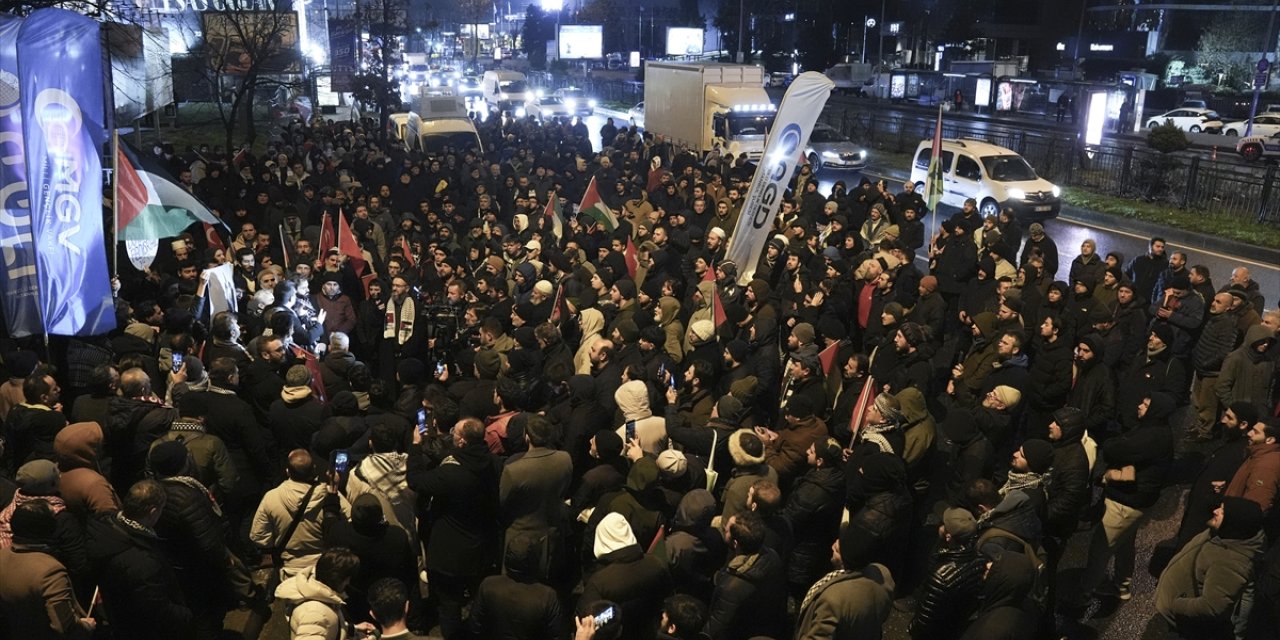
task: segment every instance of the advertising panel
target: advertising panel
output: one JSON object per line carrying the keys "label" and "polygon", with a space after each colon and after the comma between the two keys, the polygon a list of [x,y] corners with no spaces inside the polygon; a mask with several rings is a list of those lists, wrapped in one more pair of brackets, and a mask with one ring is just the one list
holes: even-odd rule
{"label": "advertising panel", "polygon": [[258,72],[264,74],[284,74],[301,73],[301,62],[297,13],[261,11],[257,12],[203,12],[202,17],[209,66],[231,75],[244,74],[256,64]]}
{"label": "advertising panel", "polygon": [[601,25],[561,25],[558,39],[560,59],[603,59],[603,34]]}
{"label": "advertising panel", "polygon": [[672,27],[667,29],[666,56],[700,55],[704,54],[704,30],[700,28]]}

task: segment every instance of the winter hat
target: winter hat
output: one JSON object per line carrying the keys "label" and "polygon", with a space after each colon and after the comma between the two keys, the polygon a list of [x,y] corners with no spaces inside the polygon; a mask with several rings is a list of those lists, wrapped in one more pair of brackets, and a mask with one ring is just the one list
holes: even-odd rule
{"label": "winter hat", "polygon": [[952,442],[960,444],[966,444],[979,434],[972,412],[968,409],[958,408],[952,408],[947,414],[940,427],[946,438]]}
{"label": "winter hat", "polygon": [[628,278],[624,278],[617,281],[614,285],[618,290],[621,297],[625,300],[630,300],[636,298],[637,288],[635,282]]}
{"label": "winter hat", "polygon": [[1168,281],[1166,286],[1169,288],[1179,290],[1186,290],[1191,288],[1189,276],[1185,273],[1180,273],[1172,276]]}
{"label": "winter hat", "polygon": [[40,501],[27,508],[14,508],[10,522],[10,529],[15,543],[43,543],[51,541],[56,534],[57,522],[51,509],[45,501]]}
{"label": "winter hat", "polygon": [[1045,235],[1045,229],[1041,223],[1032,223],[1029,228],[1029,232],[1032,237],[1039,237]]}
{"label": "winter hat", "polygon": [[745,363],[750,353],[749,345],[744,341],[740,339],[734,339],[727,344],[726,349],[735,362],[740,363]]}
{"label": "winter hat", "polygon": [[367,530],[386,523],[384,510],[378,498],[372,493],[362,493],[351,504],[351,522],[353,527],[358,530]]}
{"label": "winter hat", "polygon": [[802,322],[794,326],[792,330],[792,334],[802,345],[813,343],[815,338],[815,330],[812,324],[806,322]]}
{"label": "winter hat", "polygon": [[534,286],[534,290],[545,297],[550,297],[554,291],[552,284],[548,281],[544,280],[538,280]]}
{"label": "winter hat", "polygon": [[489,349],[482,349],[474,356],[474,363],[478,371],[480,379],[496,379],[501,370],[501,355],[496,351]]}
{"label": "winter hat", "polygon": [[622,515],[616,512],[610,512],[597,525],[593,550],[595,557],[599,558],[614,551],[638,544],[630,525]]}
{"label": "winter hat", "polygon": [[890,302],[885,304],[882,310],[882,314],[887,314],[893,317],[895,323],[901,323],[906,314],[904,307],[899,302]]}
{"label": "winter hat", "polygon": [[1246,539],[1254,537],[1261,530],[1264,519],[1264,515],[1260,506],[1254,501],[1239,497],[1224,497],[1222,503],[1223,513],[1223,520],[1217,531],[1218,537],[1226,539]]}
{"label": "winter hat", "polygon": [[902,325],[899,330],[907,344],[912,347],[918,347],[925,342],[926,338],[925,330],[918,324],[913,322],[907,322]]}
{"label": "winter hat", "polygon": [[1099,304],[1090,309],[1088,319],[1091,324],[1100,324],[1110,322],[1114,320],[1114,311],[1106,304]]}
{"label": "winter hat", "polygon": [[999,401],[1005,405],[1007,409],[1012,409],[1020,402],[1021,392],[1013,387],[1005,385],[999,385],[994,388],[992,392]]}
{"label": "winter hat", "polygon": [[527,323],[533,319],[536,314],[536,308],[534,304],[526,300],[526,301],[518,303],[514,306],[513,310],[516,315]]}
{"label": "winter hat", "polygon": [[1007,295],[1003,299],[1002,304],[1016,314],[1021,314],[1024,305],[1020,297],[1021,296]]}
{"label": "winter hat", "polygon": [[1084,426],[1084,415],[1077,407],[1065,406],[1053,412],[1052,417],[1052,421],[1057,424],[1062,431],[1064,435],[1074,432],[1076,429]]}
{"label": "winter hat", "polygon": [[655,325],[649,325],[640,330],[639,337],[641,341],[647,342],[655,346],[664,344],[665,340],[665,332],[662,327]]}
{"label": "winter hat", "polygon": [[1030,471],[1036,473],[1044,473],[1048,471],[1052,464],[1053,460],[1053,447],[1049,442],[1039,439],[1032,439],[1025,441],[1022,445],[1022,452]]}
{"label": "winter hat", "polygon": [[852,522],[842,527],[838,539],[842,565],[847,568],[857,570],[868,565],[874,558],[873,550],[877,549],[879,545],[874,535],[858,524]]}
{"label": "winter hat", "polygon": [[883,417],[886,420],[894,422],[901,422],[902,416],[900,404],[896,397],[886,393],[882,393],[876,397],[873,404],[877,410]]}
{"label": "winter hat", "polygon": [[1152,325],[1151,333],[1156,335],[1165,346],[1172,347],[1174,342],[1175,336],[1174,331],[1172,326],[1164,322],[1157,322]]}
{"label": "winter hat", "polygon": [[929,292],[933,292],[937,290],[938,284],[937,276],[928,275],[921,278],[920,282],[920,286]]}
{"label": "winter hat", "polygon": [[59,489],[59,471],[57,466],[54,462],[47,460],[33,460],[22,465],[18,470],[15,479],[23,494],[27,496],[43,496],[56,494]]}
{"label": "winter hat", "polygon": [[622,439],[615,430],[606,430],[599,430],[594,437],[596,449],[600,459],[604,461],[612,460],[620,455],[623,449],[623,444]]}
{"label": "winter hat", "polygon": [[182,472],[188,463],[188,450],[182,442],[174,440],[157,443],[152,449],[148,457],[149,465],[156,474],[162,477],[168,477],[176,475]]}
{"label": "winter hat", "polygon": [[516,329],[513,333],[513,336],[519,346],[524,349],[538,349],[539,345],[535,330],[530,326],[526,325]]}
{"label": "winter hat", "polygon": [[624,343],[629,344],[634,344],[640,338],[640,331],[635,321],[629,318],[625,318],[616,323],[615,327],[621,336]]}
{"label": "winter hat", "polygon": [[713,322],[709,320],[698,320],[691,324],[690,330],[696,339],[700,342],[704,342],[709,340],[713,337],[715,330],[715,326]]}
{"label": "winter hat", "polygon": [[290,387],[301,387],[308,386],[312,380],[311,372],[303,365],[293,365],[287,371],[285,377],[285,386]]}
{"label": "winter hat", "polygon": [[735,422],[742,411],[744,407],[742,402],[731,394],[726,394],[717,401],[715,406],[718,417],[722,420],[730,422]]}
{"label": "winter hat", "polygon": [[718,237],[722,240],[726,239],[727,236],[724,230],[717,226],[718,227],[712,227],[707,233],[707,235],[713,235]]}
{"label": "winter hat", "polygon": [[729,450],[732,458],[737,466],[749,466],[763,463],[766,459],[763,441],[750,429],[739,429],[730,435],[729,444]]}
{"label": "winter hat", "polygon": [[[27,350],[18,350],[7,355],[5,359],[5,367],[10,378],[24,378],[30,376],[39,364],[39,357],[35,352]],[[148,329],[148,333],[153,335],[153,332]]]}
{"label": "winter hat", "polygon": [[673,449],[669,449],[660,453],[657,458],[656,463],[663,476],[674,478],[683,477],[687,470],[687,460],[685,456],[682,452]]}
{"label": "winter hat", "polygon": [[942,522],[946,532],[955,538],[967,539],[977,532],[977,522],[972,513],[966,509],[957,507],[945,509],[942,516]]}

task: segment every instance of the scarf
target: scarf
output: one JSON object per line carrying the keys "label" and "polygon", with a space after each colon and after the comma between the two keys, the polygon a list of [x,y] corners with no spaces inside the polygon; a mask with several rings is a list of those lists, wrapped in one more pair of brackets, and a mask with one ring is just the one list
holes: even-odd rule
{"label": "scarf", "polygon": [[47,503],[55,515],[63,511],[66,507],[64,501],[59,496],[26,496],[20,488],[14,494],[13,499],[7,507],[0,511],[0,548],[11,548],[13,541],[13,535],[11,525],[12,518],[17,507],[23,504],[39,500]]}
{"label": "scarf", "polygon": [[207,497],[216,515],[222,516],[222,511],[220,506],[210,490],[203,485],[198,479],[188,476],[172,476],[164,479],[165,481],[169,481],[184,485],[196,490],[206,497]]}
{"label": "scarf", "polygon": [[287,387],[282,388],[280,396],[283,401],[287,403],[294,403],[306,400],[312,394],[310,386]]}
{"label": "scarf", "polygon": [[1002,497],[1007,495],[1010,491],[1036,488],[1044,485],[1048,483],[1049,471],[1043,474],[1039,474],[1034,472],[1018,472],[1010,470],[1005,484],[1000,488],[999,493]]}
{"label": "scarf", "polygon": [[116,517],[116,521],[121,525],[131,530],[141,534],[149,539],[158,540],[159,536],[153,529],[138,522],[125,517],[122,512],[117,512]]}
{"label": "scarf", "polygon": [[869,425],[864,425],[859,434],[860,441],[874,444],[884,453],[897,454],[883,434],[896,430],[898,428],[898,424],[894,422],[886,422],[884,423]]}
{"label": "scarf", "polygon": [[805,611],[811,603],[821,592],[827,585],[850,572],[842,569],[829,572],[812,585],[805,595],[799,608],[800,613]]}
{"label": "scarf", "polygon": [[413,333],[416,316],[416,306],[414,300],[407,295],[399,304],[400,309],[398,319],[394,310],[396,305],[394,299],[387,306],[383,335],[383,339],[395,339],[398,345],[403,345],[409,340]]}

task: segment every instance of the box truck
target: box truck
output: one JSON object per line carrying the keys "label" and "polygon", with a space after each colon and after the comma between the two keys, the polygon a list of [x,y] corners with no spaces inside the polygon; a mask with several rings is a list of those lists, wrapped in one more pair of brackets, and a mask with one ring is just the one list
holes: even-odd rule
{"label": "box truck", "polygon": [[719,148],[722,153],[737,155],[745,152],[753,161],[762,155],[766,136],[773,124],[776,108],[763,88],[763,70],[757,66],[717,63],[647,62],[645,70],[645,129],[683,144],[700,153]]}

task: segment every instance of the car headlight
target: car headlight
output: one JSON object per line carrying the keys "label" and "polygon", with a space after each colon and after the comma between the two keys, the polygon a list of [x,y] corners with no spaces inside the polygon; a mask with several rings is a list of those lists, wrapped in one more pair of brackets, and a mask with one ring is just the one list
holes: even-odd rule
{"label": "car headlight", "polygon": [[575,110],[577,107],[577,103],[575,99],[570,98],[564,100],[565,107],[569,110]]}
{"label": "car headlight", "polygon": [[1026,194],[1024,190],[1016,188],[1011,188],[1008,190],[1008,194],[1011,199],[1022,200],[1026,198]]}
{"label": "car headlight", "polygon": [[538,98],[543,98],[544,96],[544,92],[542,89],[538,89],[535,93]]}
{"label": "car headlight", "polygon": [[1054,185],[1051,190],[1052,194],[1055,198],[1060,197],[1061,193],[1061,188],[1058,186]]}
{"label": "car headlight", "polygon": [[589,108],[595,109],[598,105],[598,102],[594,99],[589,99],[587,103]]}
{"label": "car headlight", "polygon": [[514,114],[516,118],[524,118],[527,114],[527,110],[523,107],[518,107],[514,110]]}
{"label": "car headlight", "polygon": [[856,154],[856,156],[860,159],[865,159],[867,156],[867,151],[863,150],[859,150]]}
{"label": "car headlight", "polygon": [[823,158],[834,159],[839,159],[839,154],[835,152],[831,151],[822,151],[821,155]]}

